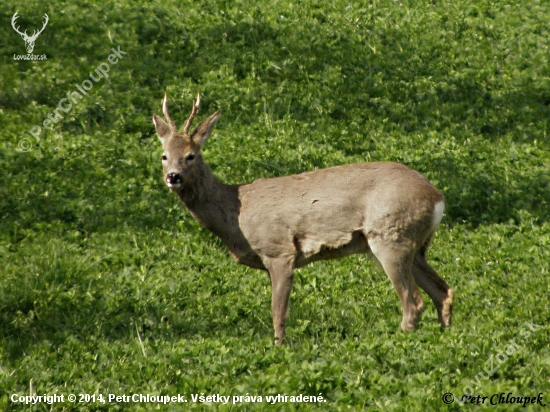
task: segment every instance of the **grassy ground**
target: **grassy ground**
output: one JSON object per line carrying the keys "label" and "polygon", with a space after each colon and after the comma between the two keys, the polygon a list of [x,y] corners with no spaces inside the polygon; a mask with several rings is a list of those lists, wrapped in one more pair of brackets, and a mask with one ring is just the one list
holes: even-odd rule
{"label": "grassy ground", "polygon": [[[30,406],[12,402],[12,395],[57,394],[66,396],[53,410],[153,410],[157,404],[113,402],[68,403],[68,394],[185,395],[185,410],[459,410],[458,401],[447,407],[443,394],[536,396],[541,392],[550,406],[550,360],[549,337],[550,159],[547,133],[550,114],[549,3],[541,1],[372,1],[361,6],[344,2],[198,2],[155,1],[141,5],[127,1],[101,3],[81,1],[16,6],[1,3],[0,133],[0,409],[30,411]],[[166,90],[171,97],[172,117],[183,121],[198,90],[203,96],[202,116],[221,108],[223,116],[203,155],[221,181],[236,183],[358,161],[387,160],[403,162],[425,174],[447,197],[446,215],[430,252],[432,264],[456,291],[454,327],[442,331],[430,303],[417,332],[401,333],[399,300],[386,277],[362,256],[314,264],[295,273],[288,347],[273,348],[268,277],[263,273],[235,265],[219,240],[198,225],[161,182],[160,146],[151,120]],[[108,78],[101,79],[48,131],[42,123],[66,95],[75,91],[101,63],[109,64]],[[49,13],[49,24],[36,41],[34,53],[48,55],[45,61],[15,61],[13,55],[26,54],[23,41],[8,24],[17,9],[21,30],[39,28],[43,13]],[[321,395],[326,403],[267,403],[267,395]],[[242,403],[222,405],[193,402],[193,395],[243,396]],[[126,52],[115,65],[108,62],[112,47]],[[542,405],[523,407],[507,404],[500,410],[541,410]],[[35,124],[43,128],[37,139],[28,132]],[[180,411],[183,405],[171,403],[159,409]],[[262,403],[246,402],[246,396],[263,396]],[[31,410],[50,410],[53,406],[41,403]]]}

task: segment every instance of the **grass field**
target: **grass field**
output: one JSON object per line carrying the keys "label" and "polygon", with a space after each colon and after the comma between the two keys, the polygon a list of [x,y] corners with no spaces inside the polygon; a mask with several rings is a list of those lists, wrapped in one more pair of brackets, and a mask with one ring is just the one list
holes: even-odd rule
{"label": "grass field", "polygon": [[[74,2],[55,1],[35,3],[0,3],[0,410],[7,410],[349,410],[428,411],[476,409],[481,405],[445,404],[444,393],[485,395],[488,408],[491,395],[542,396],[547,408],[550,404],[550,261],[550,140],[550,3],[543,1],[372,1],[355,4],[343,1],[230,1]],[[416,332],[402,333],[400,301],[386,276],[363,256],[313,264],[296,272],[286,347],[273,347],[268,275],[234,263],[221,242],[197,223],[162,182],[161,149],[151,119],[166,91],[171,98],[171,116],[181,125],[198,90],[203,95],[201,118],[221,108],[223,115],[203,154],[218,179],[231,184],[361,161],[399,161],[425,174],[446,195],[447,211],[430,251],[430,262],[456,292],[453,328],[441,330],[431,301]],[[26,54],[24,42],[9,24],[18,9],[20,30],[39,29],[45,12],[50,22],[37,39],[33,54],[48,56],[42,61],[15,60],[14,55]],[[100,402],[98,395],[183,395],[188,403]],[[64,402],[30,406],[18,401],[22,395],[64,395]],[[269,402],[266,397],[280,395],[322,397],[323,403]],[[231,396],[227,404],[194,400],[200,394]],[[498,410],[543,410],[543,405],[497,405]],[[110,71],[96,82],[88,76],[107,64]],[[74,100],[70,109],[54,111],[71,92]],[[108,60],[114,49],[120,49],[118,61]],[[35,137],[28,132],[36,125],[42,129]],[[67,401],[68,394],[77,394],[77,402]],[[84,94],[76,87],[92,87]]]}

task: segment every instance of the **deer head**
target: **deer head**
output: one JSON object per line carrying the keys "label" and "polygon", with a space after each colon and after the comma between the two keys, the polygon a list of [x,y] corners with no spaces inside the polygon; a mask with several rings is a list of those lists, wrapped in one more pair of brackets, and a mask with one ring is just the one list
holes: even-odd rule
{"label": "deer head", "polygon": [[33,32],[32,36],[28,36],[26,32],[21,32],[17,26],[16,28],[16,21],[18,17],[18,11],[12,16],[12,26],[17,33],[21,35],[21,36],[25,42],[25,46],[28,54],[32,53],[34,48],[35,42],[40,33],[44,30],[49,20],[48,16],[45,12],[44,16],[44,20],[42,28]]}
{"label": "deer head", "polygon": [[156,115],[153,116],[153,121],[155,125],[158,136],[163,146],[164,151],[162,156],[163,172],[165,182],[170,189],[175,191],[180,190],[193,184],[197,179],[204,165],[200,151],[212,133],[213,129],[219,118],[221,112],[217,111],[205,120],[190,133],[189,130],[194,118],[198,113],[200,104],[200,93],[194,102],[191,114],[185,123],[181,132],[178,132],[175,122],[171,118],[168,111],[166,94],[163,101],[163,112],[167,122]]}

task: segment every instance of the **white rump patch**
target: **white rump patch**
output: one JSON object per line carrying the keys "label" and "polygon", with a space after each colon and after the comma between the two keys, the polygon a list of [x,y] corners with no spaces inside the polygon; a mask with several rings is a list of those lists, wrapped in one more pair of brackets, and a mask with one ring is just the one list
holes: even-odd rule
{"label": "white rump patch", "polygon": [[440,223],[442,219],[445,205],[443,201],[439,201],[435,206],[434,209],[434,213],[432,219],[432,230],[435,230]]}

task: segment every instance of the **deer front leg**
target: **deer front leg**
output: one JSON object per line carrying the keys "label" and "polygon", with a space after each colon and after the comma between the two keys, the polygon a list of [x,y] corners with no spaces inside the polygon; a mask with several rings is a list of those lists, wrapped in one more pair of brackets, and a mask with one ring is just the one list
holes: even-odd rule
{"label": "deer front leg", "polygon": [[264,263],[269,273],[272,287],[272,312],[275,335],[275,345],[281,345],[285,343],[285,326],[289,311],[289,299],[293,281],[293,268],[294,270],[293,259],[285,258],[273,258],[267,259]]}

